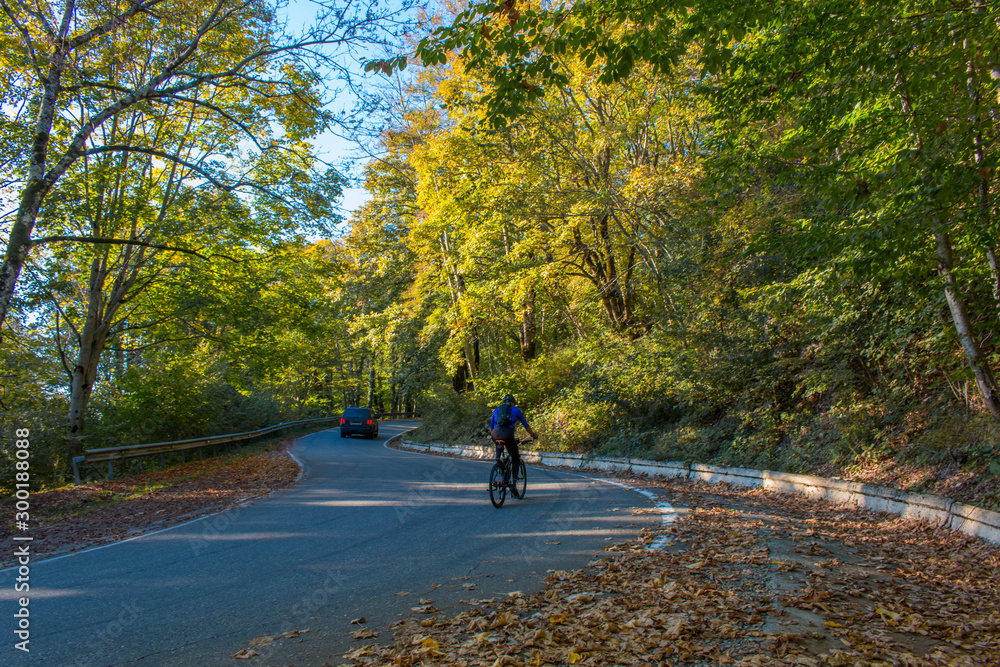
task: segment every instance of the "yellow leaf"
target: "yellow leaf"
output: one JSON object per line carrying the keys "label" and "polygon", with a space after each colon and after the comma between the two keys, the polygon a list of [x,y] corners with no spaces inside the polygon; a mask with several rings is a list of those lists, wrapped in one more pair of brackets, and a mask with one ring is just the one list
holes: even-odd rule
{"label": "yellow leaf", "polygon": [[432,638],[428,637],[423,640],[422,644],[422,648],[431,650],[435,651],[439,649],[439,643]]}
{"label": "yellow leaf", "polygon": [[898,621],[901,617],[901,613],[893,612],[882,607],[877,607],[876,612],[884,618],[887,617],[893,621]]}
{"label": "yellow leaf", "polygon": [[844,627],[844,626],[834,621],[826,621],[823,625],[835,628],[840,628]]}
{"label": "yellow leaf", "polygon": [[569,660],[570,664],[574,664],[579,661],[582,657],[582,655],[574,652],[570,652]]}

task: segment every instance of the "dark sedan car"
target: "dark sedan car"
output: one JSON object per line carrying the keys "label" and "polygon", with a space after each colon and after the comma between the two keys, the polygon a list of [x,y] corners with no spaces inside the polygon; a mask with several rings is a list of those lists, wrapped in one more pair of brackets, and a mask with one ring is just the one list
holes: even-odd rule
{"label": "dark sedan car", "polygon": [[352,435],[362,435],[369,439],[377,438],[378,432],[378,422],[375,412],[369,408],[359,408],[347,408],[342,415],[340,422],[340,437],[346,437]]}

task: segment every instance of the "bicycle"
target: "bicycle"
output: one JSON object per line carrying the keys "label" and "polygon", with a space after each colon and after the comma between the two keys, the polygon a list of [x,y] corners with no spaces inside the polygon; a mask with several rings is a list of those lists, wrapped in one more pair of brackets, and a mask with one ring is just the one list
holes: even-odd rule
{"label": "bicycle", "polygon": [[[523,499],[526,492],[526,467],[521,457],[519,468],[519,478],[516,485],[511,478],[511,457],[502,443],[496,443],[497,447],[497,460],[490,472],[489,485],[490,499],[495,508],[499,508],[504,504],[508,488],[516,499]],[[525,440],[517,441],[518,446],[529,441]]]}

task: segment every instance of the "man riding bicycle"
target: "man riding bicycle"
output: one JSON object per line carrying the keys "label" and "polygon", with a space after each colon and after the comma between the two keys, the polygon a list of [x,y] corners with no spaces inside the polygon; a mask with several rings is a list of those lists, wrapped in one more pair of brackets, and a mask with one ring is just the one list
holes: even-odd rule
{"label": "man riding bicycle", "polygon": [[528,423],[522,411],[517,407],[514,395],[508,394],[503,398],[503,403],[493,411],[489,424],[490,436],[498,446],[498,458],[500,453],[499,446],[504,445],[510,454],[514,480],[517,480],[520,470],[520,459],[517,441],[515,437],[515,430],[517,422],[521,423],[530,435],[537,440],[538,436]]}

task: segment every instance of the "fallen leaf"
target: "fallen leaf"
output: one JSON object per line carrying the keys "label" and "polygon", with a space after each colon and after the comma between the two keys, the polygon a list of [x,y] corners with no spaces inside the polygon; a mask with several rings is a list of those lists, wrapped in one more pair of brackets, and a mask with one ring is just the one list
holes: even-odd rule
{"label": "fallen leaf", "polygon": [[277,636],[277,639],[282,639],[298,637],[300,633],[301,634],[310,632],[309,628],[304,630],[295,630],[287,631]]}
{"label": "fallen leaf", "polygon": [[432,605],[428,604],[419,606],[411,607],[411,611],[417,613],[426,614],[433,613],[439,611],[437,608]]}
{"label": "fallen leaf", "polygon": [[251,649],[243,648],[231,655],[232,658],[245,660],[253,658],[255,656],[259,655],[259,653]]}
{"label": "fallen leaf", "polygon": [[[969,651],[991,656],[998,638],[994,626],[984,620],[1000,616],[1000,551],[995,546],[903,519],[874,518],[861,511],[758,489],[740,489],[697,482],[643,479],[643,483],[668,489],[671,502],[689,509],[666,529],[640,531],[638,538],[618,543],[614,554],[601,553],[582,570],[545,572],[543,592],[473,600],[453,617],[412,615],[400,623],[393,643],[353,654],[355,667],[434,664],[507,667],[567,664],[578,665],[714,664],[744,667],[824,667],[884,664],[920,667],[969,664]],[[648,551],[651,536],[665,536],[679,549]],[[828,616],[813,623],[793,612],[795,608]],[[846,537],[859,546],[849,553],[843,548]],[[762,571],[778,578],[780,586],[767,583]],[[779,634],[764,630],[783,627]],[[794,579],[783,574],[798,571]],[[428,613],[424,605],[413,610]]]}

